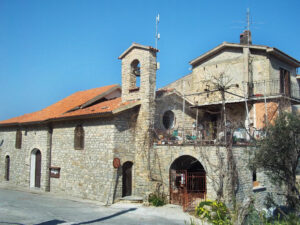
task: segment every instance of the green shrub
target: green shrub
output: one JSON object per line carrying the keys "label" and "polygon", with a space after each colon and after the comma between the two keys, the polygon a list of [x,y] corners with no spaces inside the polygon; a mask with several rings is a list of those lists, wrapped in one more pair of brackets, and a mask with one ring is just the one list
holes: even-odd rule
{"label": "green shrub", "polygon": [[272,219],[274,218],[267,220],[268,221],[264,224],[269,225],[273,225],[271,224],[280,225],[300,225],[300,218],[296,215],[292,213],[289,214],[281,219],[277,218],[279,219]]}
{"label": "green shrub", "polygon": [[150,201],[148,202],[154,206],[159,207],[157,206],[162,206],[166,204],[166,200],[164,196],[162,194],[161,196],[156,194],[150,194],[149,197],[148,201]]}
{"label": "green shrub", "polygon": [[224,203],[219,201],[212,201],[208,200],[202,202],[197,206],[195,210],[196,216],[200,217],[200,219],[205,220],[209,222],[214,225],[232,225],[229,211]]}
{"label": "green shrub", "polygon": [[190,222],[186,222],[185,220],[185,225],[198,225],[195,221],[194,219],[190,218]]}
{"label": "green shrub", "polygon": [[243,223],[243,225],[251,225],[255,224],[268,225],[300,225],[300,218],[296,215],[292,213],[290,213],[285,216],[279,215],[278,213],[278,216],[268,218],[265,212],[260,212],[252,208],[249,213],[245,219]]}

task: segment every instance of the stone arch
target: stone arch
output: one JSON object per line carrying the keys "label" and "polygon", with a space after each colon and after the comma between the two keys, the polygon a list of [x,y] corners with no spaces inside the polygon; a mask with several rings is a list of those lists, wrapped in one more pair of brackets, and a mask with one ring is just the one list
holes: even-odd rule
{"label": "stone arch", "polygon": [[31,157],[30,176],[30,187],[35,187],[40,188],[41,182],[41,168],[42,158],[41,151],[38,149],[33,149],[31,152],[30,159]]}
{"label": "stone arch", "polygon": [[132,195],[132,171],[133,163],[130,161],[126,161],[122,166],[122,197],[128,196]]}
{"label": "stone arch", "polygon": [[9,181],[10,169],[10,156],[8,155],[6,155],[5,160],[5,180],[8,181]]}
{"label": "stone arch", "polygon": [[170,170],[186,170],[189,172],[206,172],[203,166],[200,161],[196,158],[190,155],[182,155],[178,157],[171,163]]}
{"label": "stone arch", "polygon": [[[171,169],[171,166],[175,161],[184,156],[189,156],[199,161],[206,173],[208,173],[209,169],[207,166],[207,163],[206,165],[205,160],[202,160],[200,155],[195,153],[195,151],[186,151],[188,152],[176,153],[174,154],[171,160],[172,160],[172,162],[169,169]],[[199,149],[198,149],[199,151],[201,150]]]}
{"label": "stone arch", "polygon": [[175,159],[170,166],[170,197],[171,203],[183,205],[185,208],[195,200],[197,201],[200,199],[205,199],[206,193],[206,172],[203,166],[198,159],[192,156],[188,155],[182,155]]}

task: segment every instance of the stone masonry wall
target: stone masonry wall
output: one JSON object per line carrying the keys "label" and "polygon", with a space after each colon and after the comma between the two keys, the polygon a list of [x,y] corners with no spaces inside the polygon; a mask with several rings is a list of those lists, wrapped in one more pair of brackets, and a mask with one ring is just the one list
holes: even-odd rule
{"label": "stone masonry wall", "polygon": [[[136,169],[135,152],[135,146],[134,144],[136,132],[138,132],[136,129],[136,121],[139,109],[132,109],[134,110],[129,110],[119,114],[114,120],[115,128],[116,131],[114,137],[114,148],[113,152],[114,158],[119,158],[122,165],[126,162],[129,161],[133,163],[132,169],[134,174]],[[122,166],[120,168],[114,169],[111,193],[112,201],[116,201],[122,197]],[[136,184],[135,179],[135,175],[132,178],[132,187],[134,191]]]}
{"label": "stone masonry wall", "polygon": [[[61,123],[53,125],[52,150],[51,166],[56,167],[60,167],[60,178],[51,178],[51,191],[56,192],[67,193],[70,195],[83,198],[98,200],[104,203],[109,203],[113,200],[110,198],[113,173],[113,164],[112,166],[114,143],[114,136],[117,131],[111,118],[103,118],[96,120],[76,121]],[[74,133],[75,127],[79,124],[83,126],[85,135],[84,148],[83,150],[74,150]]]}
{"label": "stone masonry wall", "polygon": [[[135,126],[138,109],[121,112],[117,117],[72,121],[60,122],[52,124],[51,166],[60,168],[60,178],[50,178],[50,191],[56,193],[61,193],[82,198],[98,200],[104,203],[110,204],[122,196],[122,166],[118,169],[113,169],[113,158],[117,157],[121,159],[121,163],[132,161],[135,165],[135,148],[134,144],[135,134]],[[49,136],[48,128],[35,126],[31,128],[22,129],[22,149],[15,149],[16,132],[16,128],[1,128],[0,139],[3,143],[0,149],[0,167],[1,171],[0,182],[12,185],[26,187],[30,187],[30,157],[32,150],[37,149],[41,151],[42,160],[41,163],[42,168],[41,175],[41,191],[49,190],[49,166],[48,162]],[[74,150],[74,130],[77,125],[82,125],[85,133],[84,150]],[[10,181],[4,181],[5,163],[5,158],[8,154],[10,158]]]}
{"label": "stone masonry wall", "polygon": [[[253,81],[259,81],[273,79],[279,79],[274,77],[274,73],[278,74],[278,69],[280,65],[279,61],[273,58],[269,59],[266,54],[261,51],[257,51],[251,50],[249,58],[248,53],[245,49],[244,53],[241,49],[227,49],[213,56],[200,64],[193,67],[192,73],[166,86],[165,88],[176,88],[181,93],[187,95],[193,93],[197,93],[204,92],[205,89],[214,90],[214,78],[219,78],[221,74],[224,74],[224,81],[227,85],[234,84],[238,84],[238,87],[232,87],[228,90],[243,97],[247,93],[247,88],[243,82]],[[200,104],[207,104],[215,102],[221,102],[221,96],[220,92],[213,92],[213,93],[189,96],[187,98],[193,102]],[[254,94],[262,94],[264,90],[260,84],[255,85]],[[295,84],[295,71],[285,64],[283,68],[288,68],[291,72],[291,82]],[[238,97],[225,93],[225,100],[242,100]],[[251,76],[248,79],[248,72]],[[267,86],[267,93],[269,91]]]}
{"label": "stone masonry wall", "polygon": [[195,122],[196,114],[195,116],[196,111],[189,108],[190,104],[187,102],[185,102],[186,107],[185,108],[185,113],[183,118],[183,105],[182,98],[180,98],[176,95],[175,94],[171,94],[171,95],[161,97],[156,99],[155,121],[154,124],[155,129],[162,130],[166,130],[163,124],[163,116],[165,112],[170,110],[174,113],[175,117],[174,129],[181,129],[184,127],[190,129],[192,128],[193,122]]}
{"label": "stone masonry wall", "polygon": [[[169,173],[172,162],[179,157],[184,155],[188,155],[198,159],[205,169],[207,176],[207,199],[214,199],[218,196],[216,193],[222,180],[220,178],[220,171],[224,170],[227,171],[227,156],[225,147],[209,146],[154,146],[151,156],[151,161],[153,176],[156,180],[161,181],[163,185],[161,188],[165,194],[169,196]],[[260,188],[253,188],[252,175],[252,171],[247,167],[250,159],[250,153],[255,150],[248,147],[233,147],[233,154],[237,168],[239,180],[237,188],[237,203],[240,204],[246,199],[252,196],[256,201],[256,208],[264,208],[264,199],[268,192],[274,193],[276,189],[278,192],[278,187],[272,186],[263,172],[258,172],[257,179],[260,183]],[[228,174],[225,172],[224,183],[224,195],[225,199],[228,198],[228,185],[226,182]],[[157,184],[153,180],[153,192]]]}
{"label": "stone masonry wall", "polygon": [[[6,183],[10,185],[15,185],[25,187],[30,187],[30,178],[31,156],[31,152],[35,149],[41,150],[41,190],[46,190],[48,185],[48,178],[46,175],[46,171],[48,171],[47,147],[47,143],[48,131],[47,127],[39,126],[35,126],[31,127],[20,127],[22,134],[22,145],[20,150],[15,148],[16,133],[17,127],[5,128],[1,128],[0,133],[0,141],[3,140],[3,144],[0,148],[0,169],[1,171],[0,182]],[[5,157],[8,155],[10,158],[10,170],[9,181],[5,181],[4,177],[5,167]]]}

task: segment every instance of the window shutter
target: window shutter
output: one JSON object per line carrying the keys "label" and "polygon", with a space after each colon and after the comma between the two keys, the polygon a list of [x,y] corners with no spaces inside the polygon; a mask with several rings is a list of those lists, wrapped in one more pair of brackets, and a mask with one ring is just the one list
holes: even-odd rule
{"label": "window shutter", "polygon": [[79,126],[76,126],[74,133],[74,149],[78,150],[82,150],[84,147],[84,130],[82,126],[81,125],[77,125]]}
{"label": "window shutter", "polygon": [[22,143],[22,134],[21,130],[17,130],[16,133],[16,135],[15,148],[20,149],[21,149]]}

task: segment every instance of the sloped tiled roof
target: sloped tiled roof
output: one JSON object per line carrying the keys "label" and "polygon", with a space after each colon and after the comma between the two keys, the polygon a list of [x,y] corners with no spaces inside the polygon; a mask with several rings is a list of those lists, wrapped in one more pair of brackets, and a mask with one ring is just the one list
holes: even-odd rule
{"label": "sloped tiled roof", "polygon": [[296,67],[300,67],[300,61],[279,50],[279,49],[263,45],[248,45],[233,43],[224,42],[221,44],[209,51],[190,61],[190,65],[194,66],[197,65],[203,61],[207,59],[218,52],[224,49],[229,47],[232,48],[242,48],[247,47],[251,49],[262,50],[266,51],[267,53],[275,56],[283,60]]}
{"label": "sloped tiled roof", "polygon": [[81,91],[75,93],[50,106],[43,109],[39,111],[27,114],[17,117],[2,121],[0,121],[0,126],[5,126],[9,125],[22,124],[43,122],[53,120],[57,120],[81,116],[87,116],[95,114],[107,113],[117,109],[126,105],[132,104],[133,102],[122,102],[120,97],[114,99],[108,100],[93,104],[87,107],[83,108],[81,106],[90,101],[100,96],[104,93],[110,93],[118,88],[120,88],[119,85],[112,85],[108,86]]}

